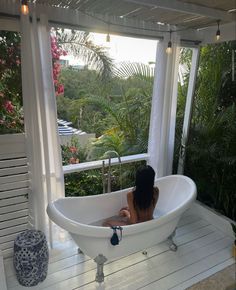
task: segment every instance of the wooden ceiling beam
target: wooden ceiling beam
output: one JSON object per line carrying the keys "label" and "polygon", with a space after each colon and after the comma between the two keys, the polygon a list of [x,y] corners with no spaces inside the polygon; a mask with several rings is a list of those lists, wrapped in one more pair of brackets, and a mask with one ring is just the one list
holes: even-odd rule
{"label": "wooden ceiling beam", "polygon": [[223,20],[229,22],[235,21],[234,20],[233,15],[225,11],[219,9],[211,8],[199,5],[188,3],[183,2],[176,0],[122,0],[128,3],[132,3],[150,7],[155,8],[160,8],[169,10],[174,11],[176,11],[188,14],[197,15],[206,17],[218,20]]}

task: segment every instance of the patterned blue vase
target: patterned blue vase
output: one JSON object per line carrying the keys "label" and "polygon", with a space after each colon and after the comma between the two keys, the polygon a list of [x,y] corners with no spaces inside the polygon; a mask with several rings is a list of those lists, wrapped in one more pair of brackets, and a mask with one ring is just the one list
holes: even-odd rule
{"label": "patterned blue vase", "polygon": [[45,279],[47,275],[48,267],[49,253],[46,238],[43,232],[34,230],[28,230],[19,234],[14,242],[14,256],[13,261],[16,274],[19,283],[23,286],[28,286],[26,287],[34,286],[41,282]]}

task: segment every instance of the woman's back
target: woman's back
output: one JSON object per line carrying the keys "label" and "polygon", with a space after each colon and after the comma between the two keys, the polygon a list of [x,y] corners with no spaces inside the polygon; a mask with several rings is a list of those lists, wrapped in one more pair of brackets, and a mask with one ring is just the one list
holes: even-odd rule
{"label": "woman's back", "polygon": [[105,226],[123,225],[128,224],[133,224],[147,221],[153,219],[153,213],[158,199],[159,193],[159,189],[154,186],[155,172],[151,166],[147,165],[137,170],[134,190],[127,193],[127,199],[128,207],[120,209],[119,215],[123,220],[117,221],[111,220],[107,220],[102,224]]}
{"label": "woman's back", "polygon": [[153,219],[153,214],[159,195],[159,189],[156,187],[154,187],[153,190],[153,199],[149,207],[144,209],[140,209],[137,205],[135,207],[134,198],[134,191],[129,192],[127,195],[127,200],[130,213],[130,221],[131,223],[135,223],[144,222]]}

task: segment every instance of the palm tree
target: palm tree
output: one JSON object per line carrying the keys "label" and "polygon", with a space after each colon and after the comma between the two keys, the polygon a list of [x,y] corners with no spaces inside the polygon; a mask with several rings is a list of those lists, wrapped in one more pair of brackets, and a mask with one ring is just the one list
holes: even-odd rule
{"label": "palm tree", "polygon": [[[119,101],[115,101],[111,98],[99,97],[88,97],[84,100],[84,104],[90,104],[95,105],[108,114],[108,120],[110,127],[103,135],[103,137],[94,142],[94,153],[98,159],[102,154],[101,149],[112,150],[117,147],[121,151],[122,155],[127,155],[146,152],[147,148],[149,127],[149,122],[151,106],[151,99],[154,70],[147,65],[135,63],[123,63],[114,69],[114,75],[117,79],[117,81],[121,81],[121,89],[122,93],[119,97]],[[116,138],[113,137],[115,133]],[[97,155],[99,151],[99,157]]]}
{"label": "palm tree", "polygon": [[113,63],[112,59],[108,56],[106,48],[101,46],[95,45],[91,39],[90,34],[82,31],[77,31],[73,30],[71,31],[67,30],[63,30],[57,29],[55,32],[58,44],[62,48],[70,54],[80,58],[87,64],[89,68],[93,69],[99,72],[99,73],[103,79],[107,79],[111,77]]}

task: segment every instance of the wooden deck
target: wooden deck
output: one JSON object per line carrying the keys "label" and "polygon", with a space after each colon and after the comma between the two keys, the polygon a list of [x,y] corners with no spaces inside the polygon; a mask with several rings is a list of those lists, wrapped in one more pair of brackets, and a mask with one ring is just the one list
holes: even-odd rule
{"label": "wooden deck", "polygon": [[104,270],[105,276],[105,282],[100,285],[94,281],[96,270],[96,266],[95,262],[86,256],[77,253],[77,249],[72,241],[68,241],[53,249],[50,254],[50,261],[48,275],[44,282],[34,287],[28,288],[20,286],[17,281],[13,270],[12,259],[5,260],[5,270],[8,290],[36,289],[55,290],[69,290],[84,289],[88,290],[97,289],[116,289],[114,290],[126,289],[165,290],[163,289],[182,290],[231,265],[235,262],[232,256],[232,247],[233,239],[227,236],[205,220],[196,215],[187,212],[182,218],[178,226],[177,232],[175,240],[178,245],[178,252],[172,252],[170,251],[166,242],[147,249],[147,256],[143,255],[141,251],[105,264]]}

